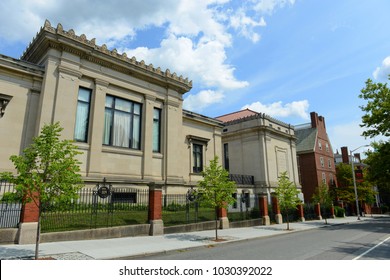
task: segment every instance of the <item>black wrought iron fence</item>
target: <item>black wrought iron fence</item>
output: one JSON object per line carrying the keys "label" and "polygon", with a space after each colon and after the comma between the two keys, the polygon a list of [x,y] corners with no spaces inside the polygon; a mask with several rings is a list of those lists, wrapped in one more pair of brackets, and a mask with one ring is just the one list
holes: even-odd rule
{"label": "black wrought iron fence", "polygon": [[22,205],[20,198],[16,195],[16,191],[13,184],[11,184],[5,181],[0,181],[0,228],[13,228],[18,227]]}
{"label": "black wrought iron fence", "polygon": [[101,189],[95,188],[84,188],[78,192],[78,199],[67,203],[61,203],[45,205],[42,215],[42,232],[64,231],[71,230],[86,229],[127,225],[148,223],[149,190],[128,188],[111,188],[107,193],[103,193]]}
{"label": "black wrought iron fence", "polygon": [[317,215],[315,211],[315,204],[307,203],[305,204],[304,205],[304,216],[305,220],[315,220],[317,219]]}
{"label": "black wrought iron fence", "polygon": [[228,207],[228,217],[229,221],[238,221],[245,220],[256,219],[260,218],[260,212],[258,204],[258,194],[243,193],[238,194],[233,194],[236,201],[234,204]]}
{"label": "black wrought iron fence", "polygon": [[170,226],[209,221],[215,220],[215,210],[204,203],[199,199],[195,197],[190,197],[186,194],[164,194],[162,198],[162,218],[164,222],[164,226]]}

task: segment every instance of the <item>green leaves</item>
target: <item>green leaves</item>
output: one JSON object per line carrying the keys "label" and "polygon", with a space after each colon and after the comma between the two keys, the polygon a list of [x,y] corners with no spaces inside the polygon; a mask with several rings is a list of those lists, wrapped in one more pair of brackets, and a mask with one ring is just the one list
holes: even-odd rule
{"label": "green leaves", "polygon": [[203,201],[207,202],[210,206],[214,207],[223,208],[227,208],[231,204],[235,202],[235,200],[232,195],[236,192],[236,184],[229,179],[229,173],[222,166],[218,165],[218,157],[216,157],[210,161],[210,165],[206,168],[202,174],[204,179],[198,182],[199,189],[199,193]]}
{"label": "green leaves", "polygon": [[62,129],[58,123],[50,125],[45,125],[42,130],[39,136],[33,139],[33,143],[23,151],[22,155],[14,155],[10,157],[18,173],[15,177],[10,173],[4,173],[0,174],[1,178],[15,184],[17,191],[25,197],[25,202],[33,201],[39,206],[51,202],[58,202],[75,198],[77,191],[82,185],[81,177],[78,172],[80,171],[79,162],[75,157],[80,153],[72,143],[68,140],[61,140],[60,136]]}
{"label": "green leaves", "polygon": [[361,90],[361,94],[358,96],[361,98],[368,101],[366,105],[360,107],[365,114],[362,117],[362,122],[361,127],[365,127],[367,129],[363,132],[363,136],[372,138],[379,135],[390,136],[390,90],[386,84],[380,83],[373,83],[371,79],[366,80],[366,87]]}
{"label": "green leaves", "polygon": [[296,187],[294,183],[290,181],[288,175],[287,177],[287,172],[282,172],[278,180],[278,186],[275,190],[279,203],[279,205],[282,211],[285,211],[296,207],[300,202],[299,198],[298,197],[299,192]]}

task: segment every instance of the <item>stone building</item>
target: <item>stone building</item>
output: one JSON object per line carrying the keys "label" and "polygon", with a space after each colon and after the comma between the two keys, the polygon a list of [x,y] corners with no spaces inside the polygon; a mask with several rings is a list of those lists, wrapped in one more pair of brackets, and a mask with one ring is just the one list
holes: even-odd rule
{"label": "stone building", "polygon": [[90,40],[84,35],[76,35],[72,29],[65,31],[60,23],[55,29],[47,20],[44,25],[19,59],[0,55],[0,130],[2,135],[0,145],[0,171],[8,171],[15,172],[13,165],[9,160],[11,155],[20,154],[39,132],[44,124],[59,122],[63,129],[62,138],[73,139],[79,150],[83,152],[79,159],[82,163],[81,172],[87,185],[94,185],[105,177],[111,183],[123,186],[146,186],[150,181],[166,186],[165,191],[180,192],[195,184],[201,178],[200,173],[209,160],[216,156],[222,157],[221,144],[222,122],[211,118],[183,110],[183,95],[191,89],[193,82],[167,70],[163,71],[159,68],[119,53],[115,49],[109,50],[106,45],[99,46],[95,44],[95,39]]}
{"label": "stone building", "polygon": [[[225,124],[222,135],[224,167],[230,172],[232,176],[253,176],[253,182],[248,181],[243,183],[245,190],[242,191],[261,193],[267,193],[270,201],[270,196],[274,189],[278,184],[278,178],[281,173],[286,171],[289,178],[300,189],[298,173],[294,127],[263,114],[247,109],[218,117],[217,118]],[[303,200],[302,194],[300,197]]]}

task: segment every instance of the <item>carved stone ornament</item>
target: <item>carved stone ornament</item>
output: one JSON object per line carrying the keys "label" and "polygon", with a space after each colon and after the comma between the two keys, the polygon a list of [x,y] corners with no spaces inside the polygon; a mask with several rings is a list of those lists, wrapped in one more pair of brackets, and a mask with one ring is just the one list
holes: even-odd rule
{"label": "carved stone ornament", "polygon": [[12,97],[10,96],[0,94],[0,118],[2,118],[4,116],[5,112],[5,110],[10,101]]}

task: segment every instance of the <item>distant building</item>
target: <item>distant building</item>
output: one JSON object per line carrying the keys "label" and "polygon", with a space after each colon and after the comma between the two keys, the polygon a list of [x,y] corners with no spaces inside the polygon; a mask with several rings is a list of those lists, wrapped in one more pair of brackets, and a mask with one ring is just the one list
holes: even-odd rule
{"label": "distant building", "polygon": [[224,115],[216,118],[225,124],[222,134],[223,154],[223,163],[225,168],[230,172],[231,176],[253,176],[253,189],[244,191],[268,193],[268,198],[277,186],[280,173],[286,171],[291,181],[295,183],[298,189],[300,188],[296,155],[296,139],[294,133],[294,127],[263,114],[247,109]]}
{"label": "distant building", "polygon": [[311,201],[316,188],[323,183],[327,184],[330,187],[336,187],[336,171],[334,162],[334,156],[330,140],[326,131],[325,118],[319,115],[315,112],[311,112],[311,123],[295,126],[295,135],[297,139],[297,152],[299,171],[300,180],[302,187],[302,191],[305,198],[305,202]]}

